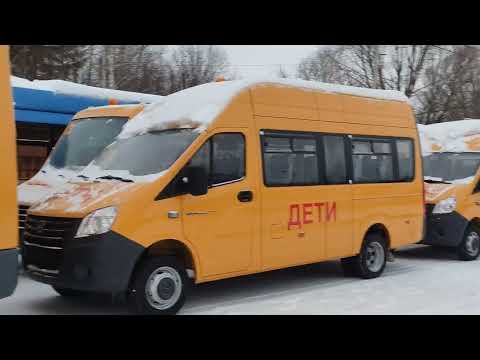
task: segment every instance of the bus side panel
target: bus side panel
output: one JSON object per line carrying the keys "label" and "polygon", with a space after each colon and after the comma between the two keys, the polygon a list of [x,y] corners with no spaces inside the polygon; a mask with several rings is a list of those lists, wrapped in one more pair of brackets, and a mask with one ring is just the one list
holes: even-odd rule
{"label": "bus side panel", "polygon": [[378,127],[378,130],[374,130],[364,134],[372,135],[402,137],[406,137],[414,139],[415,163],[415,177],[412,182],[365,184],[353,184],[353,199],[355,230],[355,251],[359,251],[366,232],[371,225],[378,224],[384,225],[389,235],[391,248],[415,243],[421,240],[423,229],[423,194],[422,179],[423,175],[417,134],[414,129],[384,128]]}
{"label": "bus side panel", "polygon": [[16,286],[18,262],[17,252],[18,240],[18,231],[17,226],[18,214],[16,190],[17,178],[16,149],[16,134],[14,124],[12,95],[11,94],[8,50],[8,46],[0,46],[0,132],[2,148],[0,152],[0,162],[2,165],[2,171],[0,189],[0,198],[2,201],[0,208],[0,227],[2,231],[0,238],[0,297],[9,296],[14,290]]}
{"label": "bus side panel", "polygon": [[405,103],[390,101],[382,101],[343,95],[343,100],[344,112],[345,121],[351,123],[365,124],[391,127],[392,126],[404,128],[413,128],[415,125],[415,121],[412,115],[411,107]]}

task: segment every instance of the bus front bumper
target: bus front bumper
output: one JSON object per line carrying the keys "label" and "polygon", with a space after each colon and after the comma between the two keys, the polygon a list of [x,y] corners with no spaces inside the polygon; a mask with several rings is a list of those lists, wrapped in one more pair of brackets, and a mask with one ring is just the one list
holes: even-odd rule
{"label": "bus front bumper", "polygon": [[427,229],[425,237],[421,243],[429,245],[433,245],[451,247],[457,247],[461,242],[468,224],[468,220],[455,211],[447,214],[432,214],[433,206],[427,206]]}
{"label": "bus front bumper", "polygon": [[18,249],[9,249],[5,250],[0,250],[0,298],[8,297],[14,292],[17,285],[18,267],[18,256],[19,252]]}
{"label": "bus front bumper", "polygon": [[24,247],[23,263],[26,274],[34,280],[60,288],[64,288],[90,292],[118,294],[127,290],[131,275],[137,262],[144,250],[142,246],[117,233],[111,231],[104,234],[80,238],[69,239],[66,243],[57,268],[50,266],[41,266],[48,263],[48,257],[53,255],[52,250],[33,248],[29,246]]}

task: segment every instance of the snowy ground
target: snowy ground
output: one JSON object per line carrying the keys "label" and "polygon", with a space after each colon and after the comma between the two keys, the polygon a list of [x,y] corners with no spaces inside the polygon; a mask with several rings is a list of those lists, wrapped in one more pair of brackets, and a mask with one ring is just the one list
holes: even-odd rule
{"label": "snowy ground", "polygon": [[[370,280],[364,280],[343,277],[339,262],[328,262],[198,285],[193,291],[181,314],[480,314],[480,288],[477,283],[480,276],[480,261],[468,262],[457,261],[453,253],[422,246],[415,246],[398,252],[394,263],[389,263],[381,278]],[[0,301],[0,314],[126,314],[123,304],[112,304],[109,298],[96,297],[72,300],[62,298],[47,286],[21,276],[15,295]]]}

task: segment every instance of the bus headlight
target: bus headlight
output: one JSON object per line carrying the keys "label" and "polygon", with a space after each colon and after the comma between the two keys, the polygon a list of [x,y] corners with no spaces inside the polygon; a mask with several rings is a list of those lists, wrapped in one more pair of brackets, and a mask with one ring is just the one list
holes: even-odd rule
{"label": "bus headlight", "polygon": [[109,207],[100,209],[93,212],[86,216],[82,221],[76,233],[75,238],[85,237],[88,236],[102,234],[108,232],[111,228],[115,220],[117,215],[117,211],[116,207]]}
{"label": "bus headlight", "polygon": [[456,198],[453,196],[446,199],[442,200],[438,203],[435,206],[432,212],[434,214],[445,214],[450,213],[456,209]]}

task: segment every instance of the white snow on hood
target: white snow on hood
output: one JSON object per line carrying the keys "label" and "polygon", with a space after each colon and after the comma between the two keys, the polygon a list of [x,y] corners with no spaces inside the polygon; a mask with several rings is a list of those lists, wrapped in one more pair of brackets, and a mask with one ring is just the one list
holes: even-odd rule
{"label": "white snow on hood", "polygon": [[38,173],[31,179],[17,186],[17,192],[18,202],[23,205],[32,205],[35,203],[40,202],[58,192],[63,192],[69,189],[71,187],[66,183],[70,180],[75,178],[79,172],[79,170],[69,169],[57,169],[46,163]]}
{"label": "white snow on hood", "polygon": [[269,85],[292,87],[315,91],[344,94],[365,97],[380,100],[388,100],[408,102],[408,98],[401,92],[390,90],[380,90],[363,88],[295,79],[254,78],[250,79],[208,83],[183,90],[167,96],[157,103],[149,105],[141,112],[125,125],[119,136],[121,138],[127,138],[155,130],[162,130],[172,127],[195,127],[202,132],[224,109],[239,93],[254,86]]}
{"label": "white snow on hood", "polygon": [[480,135],[480,120],[474,119],[470,119],[466,120],[454,121],[425,125],[417,124],[423,155],[426,156],[432,152],[432,145],[435,144],[441,146],[441,152],[458,152],[473,151],[469,149],[467,144],[468,140]]}
{"label": "white snow on hood", "polygon": [[475,176],[471,176],[466,178],[460,179],[458,179],[450,181],[452,184],[468,184],[472,182],[474,180]]}

